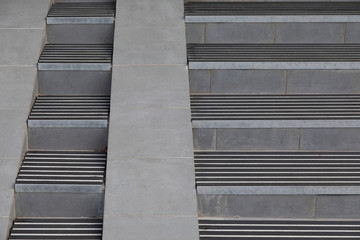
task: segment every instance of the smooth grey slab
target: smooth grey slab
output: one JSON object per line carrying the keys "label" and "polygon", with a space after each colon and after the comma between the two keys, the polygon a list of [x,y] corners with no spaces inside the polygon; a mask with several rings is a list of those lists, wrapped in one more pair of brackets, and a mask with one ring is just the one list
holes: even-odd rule
{"label": "smooth grey slab", "polygon": [[7,240],[9,236],[9,232],[12,224],[12,220],[11,218],[7,216],[8,217],[1,217],[0,215],[0,240]]}
{"label": "smooth grey slab", "polygon": [[47,17],[46,19],[46,23],[49,24],[113,24],[114,22],[114,18],[112,17]]}
{"label": "smooth grey slab", "polygon": [[30,192],[55,193],[102,193],[103,191],[103,185],[87,185],[65,184],[21,184],[17,183],[16,185],[15,183],[15,190],[17,193],[22,192]]}
{"label": "smooth grey slab", "polygon": [[202,24],[194,23],[192,24],[187,24],[186,27],[186,42],[189,43],[204,43],[205,41],[205,24]]}
{"label": "smooth grey slab", "polygon": [[0,159],[0,183],[1,181],[0,188],[0,217],[9,217],[14,203],[14,181],[15,181],[19,165],[20,165],[20,160],[16,159]]}
{"label": "smooth grey slab", "polygon": [[360,16],[356,15],[299,15],[277,16],[266,16],[262,15],[252,16],[228,16],[224,15],[224,16],[218,15],[220,16],[185,16],[185,23],[196,23],[213,22],[217,23],[222,22],[257,22],[261,23],[266,22],[266,23],[271,22],[302,22],[300,23],[307,22],[336,22],[334,23],[341,22],[360,22]]}
{"label": "smooth grey slab", "polygon": [[210,194],[209,195],[205,194],[197,194],[198,210],[198,216],[199,218],[204,217],[214,216],[215,217],[223,217],[224,208],[225,204],[225,197],[224,195]]}
{"label": "smooth grey slab", "polygon": [[313,70],[316,69],[320,70],[327,69],[340,69],[345,70],[360,69],[360,62],[200,62],[190,61],[189,64],[189,69],[263,69],[276,70],[274,69],[282,70],[305,69],[309,69]]}
{"label": "smooth grey slab", "polygon": [[105,215],[114,216],[149,216],[153,215],[160,216],[195,216],[197,211],[196,207],[195,178],[193,158],[151,158],[147,159],[125,158],[109,158],[107,163],[106,196]]}
{"label": "smooth grey slab", "polygon": [[360,195],[340,195],[342,196],[334,195],[325,195],[317,197],[317,203],[315,215],[318,218],[329,218],[336,219],[334,218],[347,219],[359,219],[360,215]]}
{"label": "smooth grey slab", "polygon": [[85,71],[110,71],[111,69],[111,64],[109,63],[38,63],[38,70],[41,71],[61,71],[59,70],[66,71],[74,71],[78,70]]}
{"label": "smooth grey slab", "polygon": [[216,148],[216,129],[206,128],[193,128],[193,137],[194,149],[197,150],[215,150]]}
{"label": "smooth grey slab", "polygon": [[197,186],[197,194],[223,194],[227,195],[238,194],[294,194],[315,195],[319,195],[330,194],[339,195],[360,194],[360,187],[356,186]]}
{"label": "smooth grey slab", "polygon": [[30,119],[27,121],[29,129],[30,128],[107,128],[108,124],[108,120],[85,120],[87,119],[81,120],[36,120]]}
{"label": "smooth grey slab", "polygon": [[360,120],[193,120],[192,122],[193,128],[246,128],[360,128]]}
{"label": "smooth grey slab", "polygon": [[348,23],[346,26],[346,31],[345,42],[348,43],[360,43],[360,23],[358,22],[356,23]]}
{"label": "smooth grey slab", "polygon": [[111,100],[111,107],[125,107],[129,108],[134,107],[159,108],[190,108],[189,103],[189,84],[187,76],[186,65],[177,65],[171,66],[167,65],[159,66],[128,66],[114,67],[113,72]]}

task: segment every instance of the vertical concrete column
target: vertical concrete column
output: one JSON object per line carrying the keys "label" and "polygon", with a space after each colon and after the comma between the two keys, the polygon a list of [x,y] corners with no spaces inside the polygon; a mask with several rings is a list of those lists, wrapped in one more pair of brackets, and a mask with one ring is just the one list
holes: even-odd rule
{"label": "vertical concrete column", "polygon": [[37,68],[36,64],[41,50],[41,46],[45,39],[45,18],[50,4],[50,0],[1,0],[0,3],[0,240],[7,239],[8,230],[14,217],[14,185],[20,162],[26,134],[26,120],[29,110],[34,89],[37,72]]}
{"label": "vertical concrete column", "polygon": [[114,49],[108,156],[105,199],[104,226],[103,239],[143,240],[189,240],[198,239],[196,194],[194,176],[193,149],[190,116],[189,91],[186,58],[185,24],[183,17],[183,0],[122,0],[117,2]]}

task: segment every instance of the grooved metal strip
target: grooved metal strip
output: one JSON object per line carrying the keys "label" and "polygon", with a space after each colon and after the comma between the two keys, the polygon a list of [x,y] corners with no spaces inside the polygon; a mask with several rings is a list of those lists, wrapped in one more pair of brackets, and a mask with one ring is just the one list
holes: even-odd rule
{"label": "grooved metal strip", "polygon": [[115,17],[115,3],[108,2],[100,3],[91,2],[85,3],[77,2],[79,3],[55,3],[51,8],[48,14],[48,17]]}
{"label": "grooved metal strip", "polygon": [[25,155],[16,180],[16,184],[55,184],[98,185],[102,185],[104,181],[106,162],[106,153],[102,152],[90,152],[56,151],[28,151]]}
{"label": "grooved metal strip", "polygon": [[22,219],[15,219],[12,228],[10,232],[9,240],[16,239],[84,239],[93,239],[102,240],[103,219],[70,218],[69,219],[63,218],[54,219],[50,218],[43,218],[45,219],[37,218],[32,219],[30,218],[26,218]]}
{"label": "grooved metal strip", "polygon": [[222,16],[235,15],[245,16],[258,15],[360,15],[360,2],[189,2],[185,4],[185,16],[215,16],[224,15]]}
{"label": "grooved metal strip", "polygon": [[355,120],[360,119],[360,95],[245,95],[225,94],[221,95],[213,94],[193,94],[191,97],[191,104],[192,120],[300,120],[305,119],[310,120],[333,120],[344,119]]}
{"label": "grooved metal strip", "polygon": [[264,152],[216,151],[196,151],[194,154],[196,178],[196,182],[197,186],[360,186],[360,152],[287,152],[283,151],[275,152]]}
{"label": "grooved metal strip", "polygon": [[41,63],[110,63],[111,65],[112,60],[112,56],[113,46],[110,44],[50,44],[46,44],[41,54],[38,62]]}
{"label": "grooved metal strip", "polygon": [[110,96],[38,96],[35,101],[30,113],[28,120],[107,120],[109,115],[110,101]]}
{"label": "grooved metal strip", "polygon": [[191,62],[304,62],[332,62],[355,62],[360,61],[360,44],[188,44],[187,47],[188,61]]}
{"label": "grooved metal strip", "polygon": [[285,240],[289,239],[293,240],[308,239],[335,240],[346,239],[360,239],[360,221],[342,220],[270,220],[254,220],[250,219],[238,220],[199,219],[199,226],[200,240],[243,239],[264,239],[272,239],[270,240],[281,239]]}

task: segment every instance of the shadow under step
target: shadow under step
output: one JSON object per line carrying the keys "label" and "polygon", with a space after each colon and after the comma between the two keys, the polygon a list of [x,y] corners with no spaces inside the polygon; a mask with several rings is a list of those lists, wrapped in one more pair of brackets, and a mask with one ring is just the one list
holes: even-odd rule
{"label": "shadow under step", "polygon": [[40,56],[38,63],[38,72],[39,94],[48,95],[70,95],[74,94],[81,95],[103,95],[110,94],[111,82],[111,77],[112,55],[113,46],[106,44],[46,44]]}
{"label": "shadow under step", "polygon": [[48,43],[69,44],[112,44],[114,36],[115,4],[112,2],[69,2],[67,3],[55,3],[51,8],[47,16],[47,39]]}
{"label": "shadow under step", "polygon": [[346,69],[360,69],[360,44],[187,44],[187,49],[189,69],[279,69]]}
{"label": "shadow under step", "polygon": [[12,228],[10,232],[9,240],[16,239],[33,239],[31,240],[40,239],[93,239],[102,240],[103,219],[70,218],[64,218],[60,219],[52,218],[46,218],[42,219],[36,218],[17,218],[14,222]]}
{"label": "shadow under step", "polygon": [[359,230],[360,225],[360,221],[342,220],[274,220],[270,219],[258,220],[246,219],[238,220],[234,219],[232,220],[228,219],[224,220],[214,219],[199,219],[199,232],[201,240],[245,239],[252,239],[256,240],[265,239],[269,239],[273,240],[278,239],[290,240],[311,239],[321,239],[325,240],[336,239],[360,239],[360,234]]}
{"label": "shadow under step", "polygon": [[38,96],[35,101],[28,118],[28,129],[29,149],[36,149],[59,150],[83,150],[104,151],[107,145],[108,129],[108,122],[110,103],[110,96]]}

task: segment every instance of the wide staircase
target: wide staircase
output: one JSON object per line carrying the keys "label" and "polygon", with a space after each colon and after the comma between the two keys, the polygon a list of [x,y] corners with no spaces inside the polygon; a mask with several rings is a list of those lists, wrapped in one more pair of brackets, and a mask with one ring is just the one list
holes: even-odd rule
{"label": "wide staircase", "polygon": [[201,239],[360,239],[360,42],[360,2],[271,2],[232,2],[218,1],[214,2],[190,1],[185,4],[185,14],[190,84],[195,165],[200,235]]}
{"label": "wide staircase", "polygon": [[103,216],[108,133],[108,122],[110,106],[110,99],[115,11],[115,1],[63,1],[57,0],[52,6],[46,19],[47,29],[47,40],[38,62],[38,78],[36,92],[28,119],[27,148],[15,182],[16,217],[8,239],[101,239]]}

